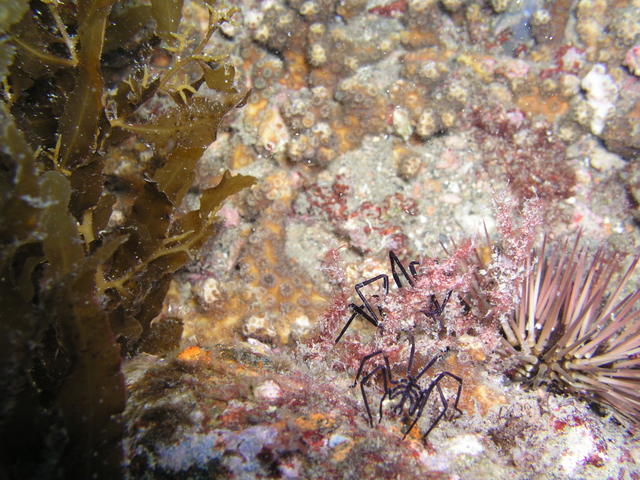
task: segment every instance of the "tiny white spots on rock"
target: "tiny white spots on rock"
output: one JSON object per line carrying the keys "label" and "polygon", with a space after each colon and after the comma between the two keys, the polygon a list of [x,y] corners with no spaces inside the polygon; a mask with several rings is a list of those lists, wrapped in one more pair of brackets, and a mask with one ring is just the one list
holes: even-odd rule
{"label": "tiny white spots on rock", "polygon": [[469,434],[463,434],[455,437],[448,442],[447,449],[452,455],[458,455],[463,454],[475,456],[483,452],[484,448],[480,440],[477,435]]}
{"label": "tiny white spots on rock", "polygon": [[268,380],[263,383],[259,385],[254,389],[254,393],[255,397],[265,400],[275,400],[281,397],[282,391],[279,385],[275,382],[271,380]]}

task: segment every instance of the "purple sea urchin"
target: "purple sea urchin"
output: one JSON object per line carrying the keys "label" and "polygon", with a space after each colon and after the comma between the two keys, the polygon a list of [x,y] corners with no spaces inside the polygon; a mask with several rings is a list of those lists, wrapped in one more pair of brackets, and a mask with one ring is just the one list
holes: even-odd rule
{"label": "purple sea urchin", "polygon": [[637,255],[618,280],[614,279],[622,260],[619,255],[607,254],[602,247],[592,254],[587,249],[579,247],[580,235],[571,248],[566,242],[559,248],[547,250],[546,238],[540,251],[532,251],[527,264],[519,305],[511,316],[502,322],[505,349],[518,359],[522,370],[533,384],[553,381],[581,394],[614,407],[618,417],[640,423],[640,312],[638,308],[640,289],[623,296],[623,291],[639,260]]}

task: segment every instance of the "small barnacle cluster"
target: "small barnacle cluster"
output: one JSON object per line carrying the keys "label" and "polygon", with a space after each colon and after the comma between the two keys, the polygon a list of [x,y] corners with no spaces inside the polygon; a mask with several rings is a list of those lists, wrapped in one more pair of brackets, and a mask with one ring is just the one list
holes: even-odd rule
{"label": "small barnacle cluster", "polygon": [[[375,17],[368,20],[363,15],[346,25],[337,25],[331,29],[331,35],[333,42],[349,55],[353,55],[359,67],[379,61],[396,49],[400,42],[400,32],[399,25],[379,17]],[[346,67],[350,66],[345,63]]]}
{"label": "small barnacle cluster", "polygon": [[433,45],[444,39],[445,42],[449,41],[450,29],[446,28],[446,16],[441,15],[439,2],[419,0],[407,1],[406,12],[403,19],[407,30],[403,32],[402,41],[404,45],[413,48],[419,48]]}
{"label": "small barnacle cluster", "polygon": [[267,89],[283,75],[284,71],[283,61],[278,56],[266,53],[254,63],[252,64],[251,71],[252,85],[256,90],[261,91]]}
{"label": "small barnacle cluster", "polygon": [[336,13],[346,20],[348,20],[365,11],[368,2],[365,0],[338,0],[336,3]]}
{"label": "small barnacle cluster", "polygon": [[390,97],[394,104],[403,106],[409,113],[412,130],[423,140],[427,140],[439,132],[453,128],[460,122],[461,114],[464,106],[473,93],[473,83],[467,75],[457,70],[451,74],[450,53],[431,47],[410,52],[403,57],[402,79],[398,80],[389,90]]}
{"label": "small barnacle cluster", "polygon": [[[353,117],[361,127],[362,131],[366,125],[366,132],[375,133],[381,133],[385,131],[387,126],[387,118],[386,114],[387,98],[381,86],[377,85],[371,75],[365,73],[343,79],[336,87],[335,98],[343,107],[343,112],[346,117]],[[355,131],[352,135],[357,136],[359,132]]]}
{"label": "small barnacle cluster", "polygon": [[[309,81],[312,85],[322,85],[333,88],[340,79],[353,74],[362,67],[376,62],[382,59],[396,48],[398,44],[397,26],[391,26],[386,22],[381,22],[375,18],[367,20],[359,18],[347,24],[323,22],[314,22],[309,25],[306,47],[306,59],[312,69]],[[377,24],[371,25],[372,21]]]}
{"label": "small barnacle cluster", "polygon": [[[333,43],[330,31],[328,31],[326,23],[318,22],[314,22],[309,27],[307,42],[306,57],[309,65],[317,69],[325,66],[333,71],[340,71],[342,68],[339,63],[334,61],[328,62],[330,55],[335,56],[337,46]],[[316,73],[313,83],[321,84],[327,82],[326,75],[320,76]]]}
{"label": "small barnacle cluster", "polygon": [[275,52],[282,52],[293,44],[298,44],[303,41],[306,34],[306,24],[294,9],[277,2],[272,2],[253,19],[255,28],[252,33],[254,40]]}
{"label": "small barnacle cluster", "polygon": [[335,0],[288,0],[288,5],[297,11],[306,21],[311,23],[318,22],[324,23],[331,19],[335,14]]}
{"label": "small barnacle cluster", "polygon": [[446,53],[432,47],[407,53],[403,58],[402,71],[403,76],[410,80],[422,83],[427,87],[433,87],[447,75],[450,69],[447,65],[446,60]]}
{"label": "small barnacle cluster", "polygon": [[[304,93],[301,101],[306,102],[306,118],[302,119],[303,131],[295,124],[286,142],[290,160],[297,162],[302,160],[325,165],[338,154],[359,146],[365,136],[394,132],[406,142],[410,140],[426,140],[459,123],[461,105],[469,100],[471,83],[462,73],[447,79],[453,66],[448,64],[455,51],[446,47],[447,41],[434,38],[415,40],[413,26],[422,28],[421,19],[425,15],[442,22],[441,13],[433,1],[427,6],[414,2],[410,5],[400,2],[376,6],[369,10],[370,15],[361,15],[366,6],[363,2],[339,3],[329,1],[297,0],[293,2],[269,2],[246,15],[246,23],[255,42],[282,58],[282,70],[278,69],[279,84],[289,90],[284,98],[295,97],[302,91],[319,87],[326,89],[327,97],[335,100],[340,108],[332,108],[327,115],[314,110],[312,99]],[[264,69],[261,64],[254,67],[253,79],[258,90],[263,88],[269,68]],[[390,61],[390,56],[403,42],[410,50],[400,64]],[[400,82],[395,86],[393,78],[398,74],[396,65],[401,65]],[[346,22],[336,21],[336,13],[350,20]],[[431,46],[423,51],[413,51],[416,47]],[[248,49],[250,55],[255,53],[254,46]],[[402,93],[412,93],[411,100]],[[436,30],[430,26],[428,30],[435,34]],[[411,33],[406,37],[407,25]],[[427,8],[428,16],[422,9]]]}
{"label": "small barnacle cluster", "polygon": [[292,136],[287,148],[287,157],[294,162],[304,162],[321,165],[326,165],[337,155],[338,145],[338,139],[330,123],[336,115],[336,111],[341,107],[330,97],[328,89],[319,86],[310,90],[302,89],[287,97],[282,109],[284,119],[289,127]]}
{"label": "small barnacle cluster", "polygon": [[396,145],[393,150],[393,159],[396,165],[396,172],[399,177],[406,181],[410,181],[416,177],[423,167],[423,164],[426,163],[424,159],[418,152],[413,149],[408,148],[403,145]]}
{"label": "small barnacle cluster", "polygon": [[426,98],[421,95],[421,89],[402,79],[394,83],[389,90],[389,96],[395,106],[392,116],[392,122],[395,132],[406,141],[414,132],[419,139],[427,140],[435,135],[455,126],[455,122],[458,117],[449,102],[435,102],[435,98]]}

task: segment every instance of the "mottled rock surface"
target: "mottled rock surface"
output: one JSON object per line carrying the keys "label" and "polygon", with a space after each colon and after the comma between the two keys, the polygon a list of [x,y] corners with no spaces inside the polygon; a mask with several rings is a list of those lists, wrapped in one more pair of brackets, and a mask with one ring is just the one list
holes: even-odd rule
{"label": "mottled rock surface", "polygon": [[[581,230],[587,248],[603,244],[629,254],[638,246],[640,80],[636,71],[640,6],[636,0],[617,1],[612,14],[604,1],[555,2],[398,0],[393,2],[244,0],[236,27],[211,39],[211,52],[228,51],[244,73],[239,82],[254,91],[203,158],[198,183],[206,187],[224,167],[260,179],[220,212],[226,223],[194,263],[174,280],[161,317],[183,322],[181,353],[137,356],[126,365],[129,399],[126,413],[129,478],[292,478],[577,479],[640,479],[640,446],[637,428],[619,424],[608,409],[547,384],[532,388],[515,380],[509,358],[502,351],[499,325],[482,316],[491,308],[455,291],[439,323],[422,316],[396,338],[380,340],[372,325],[359,317],[339,345],[332,344],[349,316],[348,302],[360,302],[352,286],[389,269],[388,250],[394,250],[404,262],[448,257],[439,244],[475,236],[479,256],[491,257],[491,248],[483,246],[484,229],[496,240],[496,201],[511,197],[517,206],[536,200],[541,212],[540,232],[562,240]],[[405,375],[409,332],[417,337],[416,369],[441,353],[430,375],[446,370],[464,379],[458,414],[447,414],[423,443],[421,439],[442,405],[434,394],[416,428],[403,440],[410,417],[394,417],[385,403],[383,419],[370,428],[359,386],[351,389],[361,357],[385,345],[395,375]],[[376,376],[366,388],[375,414],[382,394],[382,379]],[[335,249],[344,259],[339,269],[326,268]],[[451,406],[456,384],[443,382],[442,391]]]}

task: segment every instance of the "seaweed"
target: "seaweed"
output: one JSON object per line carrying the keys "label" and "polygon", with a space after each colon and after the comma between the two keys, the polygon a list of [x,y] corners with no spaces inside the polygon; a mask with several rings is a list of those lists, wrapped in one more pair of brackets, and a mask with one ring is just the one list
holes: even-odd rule
{"label": "seaweed", "polygon": [[[194,47],[182,36],[182,1],[120,2],[113,0],[45,1],[13,1],[2,7],[8,15],[0,15],[0,144],[0,336],[0,382],[5,399],[0,410],[0,436],[11,440],[0,455],[0,475],[4,478],[118,478],[122,468],[122,419],[127,394],[120,366],[123,355],[133,355],[145,348],[161,353],[175,344],[182,326],[174,321],[151,333],[151,323],[160,311],[172,274],[189,262],[217,228],[216,213],[228,197],[255,183],[254,177],[224,173],[218,185],[202,192],[198,210],[187,211],[182,202],[194,179],[198,160],[215,137],[223,117],[247,98],[233,84],[235,69],[225,64],[225,55],[209,56],[202,52],[220,23],[229,20],[237,9],[206,1],[210,24]],[[108,165],[118,161],[115,153],[126,141],[149,144],[154,162],[135,161],[137,178],[125,178],[126,195],[109,187]],[[174,55],[166,70],[153,70],[151,51],[160,46]],[[159,113],[150,115],[148,103],[163,105]]]}

